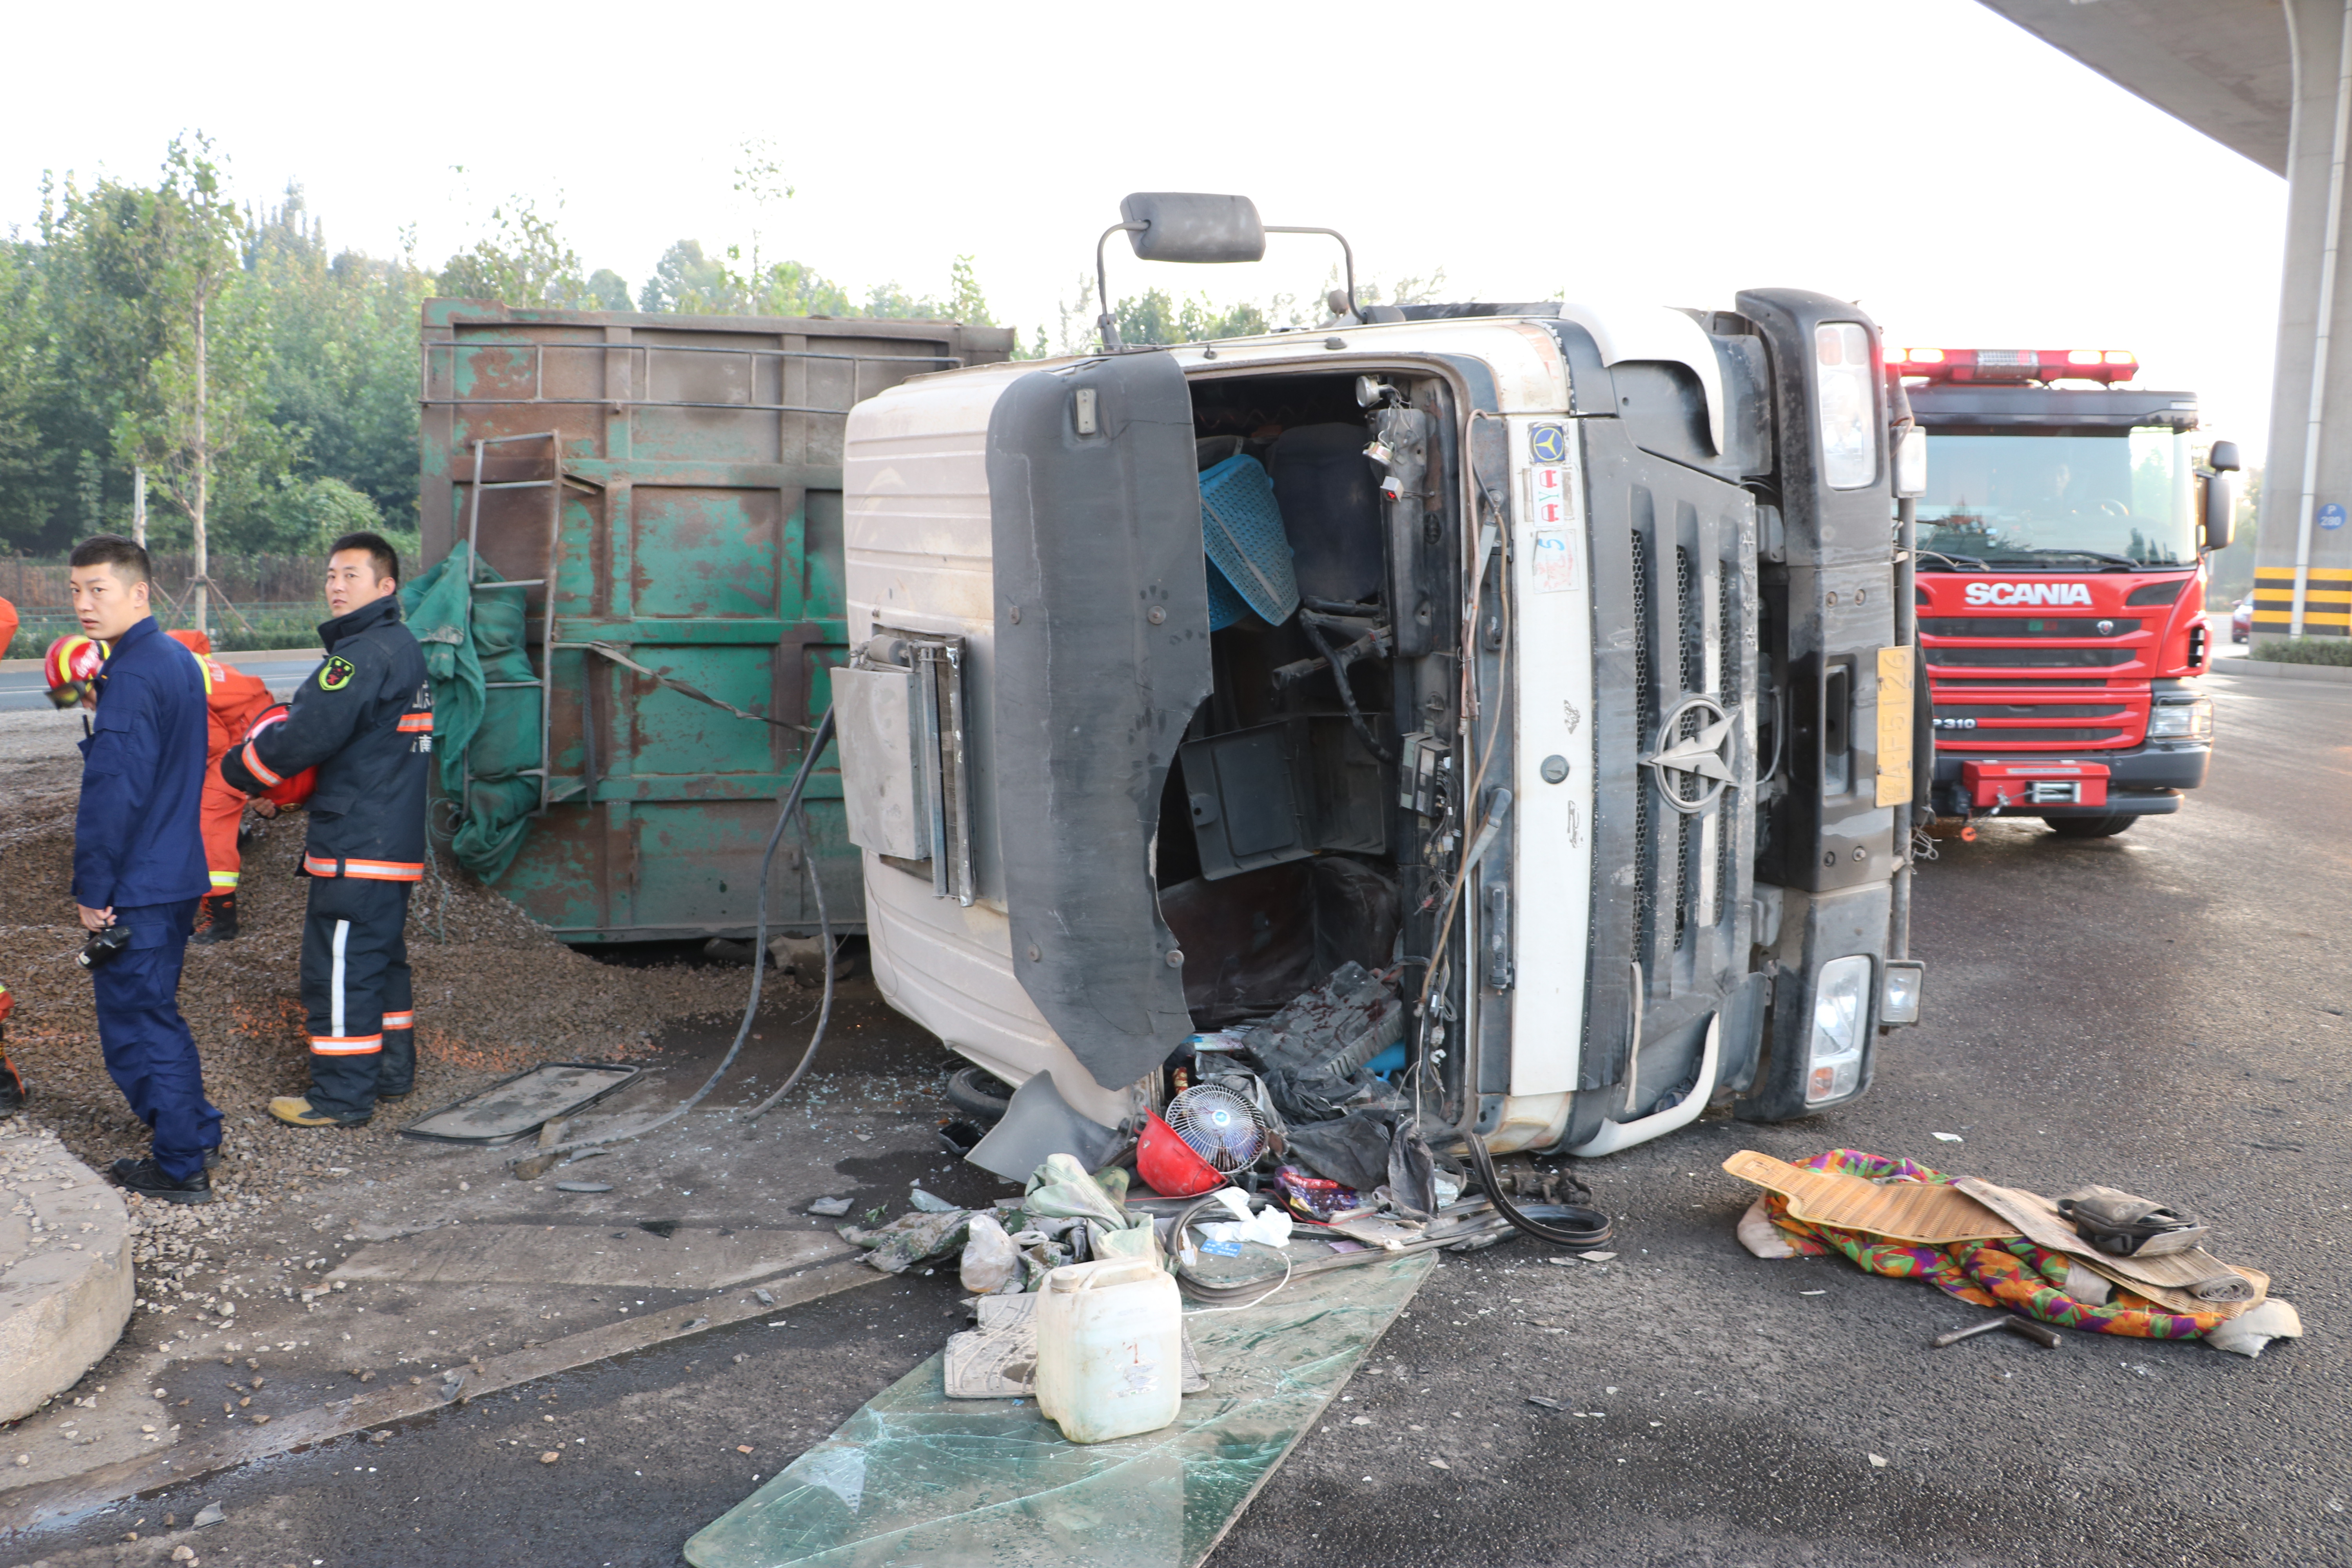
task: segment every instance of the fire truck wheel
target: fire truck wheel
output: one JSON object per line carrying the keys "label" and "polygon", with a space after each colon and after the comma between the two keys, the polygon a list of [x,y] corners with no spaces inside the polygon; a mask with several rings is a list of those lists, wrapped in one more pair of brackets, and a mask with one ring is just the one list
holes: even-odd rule
{"label": "fire truck wheel", "polygon": [[992,1126],[1004,1115],[1013,1089],[976,1066],[967,1066],[951,1074],[946,1085],[946,1098],[960,1111],[983,1126]]}
{"label": "fire truck wheel", "polygon": [[2059,837],[2078,839],[2104,838],[2123,833],[2137,819],[2133,815],[2116,815],[2099,817],[2067,817],[2045,816],[2042,820]]}

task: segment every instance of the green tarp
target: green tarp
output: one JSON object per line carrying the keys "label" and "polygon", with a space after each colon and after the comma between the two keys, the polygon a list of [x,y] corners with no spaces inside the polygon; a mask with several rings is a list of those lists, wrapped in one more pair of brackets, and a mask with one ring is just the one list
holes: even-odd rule
{"label": "green tarp", "polygon": [[[462,542],[438,563],[400,590],[403,613],[423,648],[436,699],[434,737],[443,794],[458,805],[458,821],[451,849],[461,865],[486,882],[496,882],[517,856],[541,798],[541,780],[522,773],[541,766],[541,692],[538,688],[492,689],[491,682],[537,680],[525,649],[525,595],[519,590],[471,593],[466,566],[471,552]],[[502,581],[495,570],[483,562],[475,568],[473,584]]]}

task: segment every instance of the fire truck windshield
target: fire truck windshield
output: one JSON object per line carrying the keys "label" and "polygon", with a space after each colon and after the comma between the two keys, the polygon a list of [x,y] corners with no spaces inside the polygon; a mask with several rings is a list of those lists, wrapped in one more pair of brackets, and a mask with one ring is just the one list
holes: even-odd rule
{"label": "fire truck windshield", "polygon": [[1960,567],[2040,568],[2074,571],[2193,564],[2197,559],[2194,531],[2194,482],[2186,434],[2154,426],[2091,434],[1982,434],[1929,432],[1927,489],[1917,504],[1918,537],[1925,569]]}

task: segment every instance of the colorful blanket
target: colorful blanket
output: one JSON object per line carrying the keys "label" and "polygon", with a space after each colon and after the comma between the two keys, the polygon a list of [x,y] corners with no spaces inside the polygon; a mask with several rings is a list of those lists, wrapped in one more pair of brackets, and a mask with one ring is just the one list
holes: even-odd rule
{"label": "colorful blanket", "polygon": [[[2177,1313],[2118,1288],[2104,1306],[2084,1302],[2064,1292],[2071,1265],[2067,1256],[2022,1239],[1964,1242],[1941,1247],[1902,1243],[1792,1218],[1785,1196],[1768,1193],[1763,1199],[1775,1225],[1799,1253],[1820,1255],[1834,1250],[1870,1272],[1890,1277],[1926,1279],[1953,1296],[1979,1306],[2005,1308],[2058,1326],[2125,1336],[2167,1340],[2198,1339],[2226,1320],[2223,1313]],[[1804,1168],[1874,1180],[1949,1184],[1955,1177],[1906,1160],[1840,1148],[1798,1163]]]}

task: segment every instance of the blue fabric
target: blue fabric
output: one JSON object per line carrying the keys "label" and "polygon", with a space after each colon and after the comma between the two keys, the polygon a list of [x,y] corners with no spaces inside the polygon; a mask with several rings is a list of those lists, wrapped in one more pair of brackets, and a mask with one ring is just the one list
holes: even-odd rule
{"label": "blue fabric", "polygon": [[209,734],[204,672],[196,657],[181,643],[162,634],[151,616],[117,639],[98,679],[98,700],[90,735],[79,743],[85,765],[76,823],[73,895],[78,904],[93,909],[157,906],[201,897],[210,887],[199,821]]}
{"label": "blue fabric", "polygon": [[135,1113],[152,1129],[154,1156],[165,1175],[183,1181],[203,1172],[205,1152],[221,1142],[221,1113],[205,1097],[198,1050],[175,999],[198,900],[191,897],[166,904],[128,908],[116,906],[115,920],[132,932],[131,946],[91,972],[105,1067]]}

